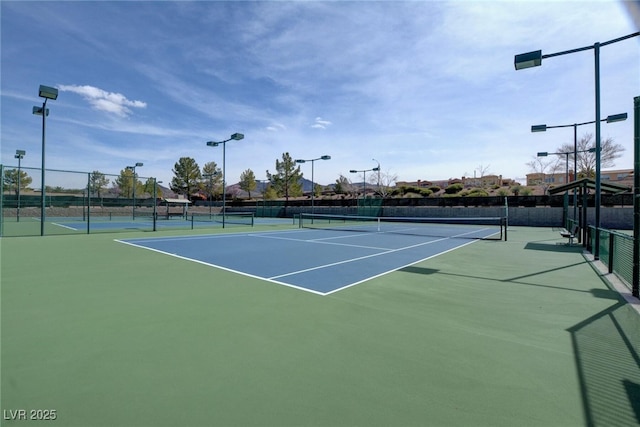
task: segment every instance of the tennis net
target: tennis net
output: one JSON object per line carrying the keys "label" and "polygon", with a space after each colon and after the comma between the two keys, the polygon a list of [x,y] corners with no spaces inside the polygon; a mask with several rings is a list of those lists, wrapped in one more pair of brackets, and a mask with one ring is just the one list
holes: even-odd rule
{"label": "tennis net", "polygon": [[221,223],[239,225],[243,225],[254,226],[254,216],[253,212],[248,212],[228,213],[222,214],[223,213],[215,214],[192,214],[191,217],[192,228],[198,223]]}
{"label": "tennis net", "polygon": [[305,228],[357,232],[366,232],[396,234],[419,235],[433,237],[443,237],[490,240],[501,240],[506,239],[506,218],[502,217],[429,217],[384,217],[344,215],[336,215],[301,213],[299,217],[299,228]]}

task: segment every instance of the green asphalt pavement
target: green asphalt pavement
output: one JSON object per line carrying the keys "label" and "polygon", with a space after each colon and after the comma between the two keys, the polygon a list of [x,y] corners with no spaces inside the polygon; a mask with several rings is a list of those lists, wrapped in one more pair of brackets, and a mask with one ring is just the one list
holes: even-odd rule
{"label": "green asphalt pavement", "polygon": [[[114,239],[168,235],[173,233],[127,233],[13,238],[0,238],[1,358],[2,426],[533,426],[637,426],[640,422],[640,315],[598,275],[578,246],[568,247],[558,233],[549,228],[510,227],[507,242],[480,241],[324,297],[158,253],[118,243]],[[183,230],[172,234],[197,235]]]}

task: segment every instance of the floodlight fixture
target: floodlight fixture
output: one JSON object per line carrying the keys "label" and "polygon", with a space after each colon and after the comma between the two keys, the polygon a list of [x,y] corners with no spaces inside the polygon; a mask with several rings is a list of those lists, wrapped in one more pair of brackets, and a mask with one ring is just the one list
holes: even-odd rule
{"label": "floodlight fixture", "polygon": [[363,173],[363,201],[366,195],[366,172],[373,171],[379,171],[379,166],[370,169],[360,170],[350,170],[350,173]]}
{"label": "floodlight fixture", "polygon": [[620,113],[622,114],[611,115],[604,119],[607,123],[612,123],[626,120],[628,116],[627,113]]}
{"label": "floodlight fixture", "polygon": [[543,59],[541,50],[536,50],[538,51],[534,51],[522,54],[516,55],[514,61],[515,69],[517,70],[539,66],[541,65],[542,57]]}
{"label": "floodlight fixture", "polygon": [[133,220],[135,220],[135,211],[136,195],[135,195],[137,179],[136,178],[136,167],[142,167],[144,163],[138,162],[133,166],[127,166],[126,169],[132,171],[132,196],[133,200],[132,215]]}
{"label": "floodlight fixture", "polygon": [[14,158],[18,159],[18,170],[17,183],[16,194],[17,192],[16,221],[18,222],[20,221],[21,189],[21,161],[26,154],[26,150],[16,150],[16,154],[15,154]]}
{"label": "floodlight fixture", "polygon": [[39,90],[39,96],[43,98],[49,99],[56,100],[58,96],[58,89],[56,88],[51,87],[43,85],[40,85]]}
{"label": "floodlight fixture", "polygon": [[312,186],[311,191],[311,213],[314,213],[314,198],[315,194],[314,171],[314,165],[315,161],[320,160],[330,160],[332,156],[328,155],[323,155],[319,157],[312,159],[296,159],[295,162],[300,164],[308,162],[312,162],[312,175],[311,182]]}
{"label": "floodlight fixture", "polygon": [[[600,217],[601,205],[601,128],[600,124],[601,120],[600,83],[600,48],[605,46],[631,38],[640,36],[640,31],[604,42],[597,42],[592,45],[560,52],[542,55],[541,50],[515,55],[514,60],[515,69],[519,70],[536,66],[540,66],[543,59],[589,50],[593,49],[594,53],[595,76],[595,142],[596,146],[595,183],[595,227],[597,231],[601,225]],[[600,245],[600,233],[596,232],[594,246],[594,259],[599,261]],[[623,120],[621,116],[618,120]]]}
{"label": "floodlight fixture", "polygon": [[39,96],[45,99],[41,107],[34,107],[32,111],[34,115],[42,115],[42,144],[41,167],[41,207],[40,230],[41,236],[44,236],[44,229],[46,217],[46,205],[45,168],[45,150],[46,118],[50,112],[46,107],[47,102],[49,99],[56,100],[58,96],[58,90],[59,89],[43,85],[39,85]]}
{"label": "floodlight fixture", "polygon": [[215,147],[222,145],[223,147],[223,157],[222,180],[223,205],[222,208],[222,227],[225,228],[226,204],[226,153],[226,142],[233,140],[238,141],[244,139],[244,134],[240,133],[234,133],[227,139],[223,141],[210,141],[206,142],[206,146]]}
{"label": "floodlight fixture", "polygon": [[547,125],[545,124],[541,124],[543,125],[532,125],[531,128],[531,132],[545,132],[547,129]]}
{"label": "floodlight fixture", "polygon": [[[35,106],[34,106],[32,110],[32,113],[35,115],[42,115],[43,107]],[[45,111],[47,116],[49,115],[49,109],[47,108],[43,110]]]}
{"label": "floodlight fixture", "polygon": [[548,152],[538,152],[537,155],[537,157],[544,157],[548,156]]}

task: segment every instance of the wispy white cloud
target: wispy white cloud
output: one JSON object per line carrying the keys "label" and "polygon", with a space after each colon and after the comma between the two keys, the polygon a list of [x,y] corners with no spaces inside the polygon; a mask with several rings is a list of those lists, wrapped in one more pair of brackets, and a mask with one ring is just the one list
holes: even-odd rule
{"label": "wispy white cloud", "polygon": [[119,93],[109,92],[93,86],[87,85],[59,85],[58,90],[65,92],[72,92],[80,95],[91,104],[94,109],[107,112],[122,117],[126,117],[132,113],[129,107],[136,108],[146,108],[147,104],[145,102],[137,100],[130,100],[124,95]]}
{"label": "wispy white cloud", "polygon": [[280,123],[275,123],[265,128],[269,131],[275,132],[282,131],[286,130],[286,126]]}
{"label": "wispy white cloud", "polygon": [[321,129],[325,129],[333,123],[320,117],[316,117],[314,122],[311,126],[312,128]]}

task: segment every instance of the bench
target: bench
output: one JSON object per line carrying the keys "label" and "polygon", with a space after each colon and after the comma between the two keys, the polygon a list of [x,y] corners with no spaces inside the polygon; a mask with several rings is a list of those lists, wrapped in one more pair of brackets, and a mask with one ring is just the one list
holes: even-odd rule
{"label": "bench", "polygon": [[573,239],[577,236],[579,231],[579,227],[578,225],[574,225],[571,230],[572,231],[569,231],[565,229],[560,230],[560,235],[565,238],[569,239],[567,244],[572,246],[573,242]]}

